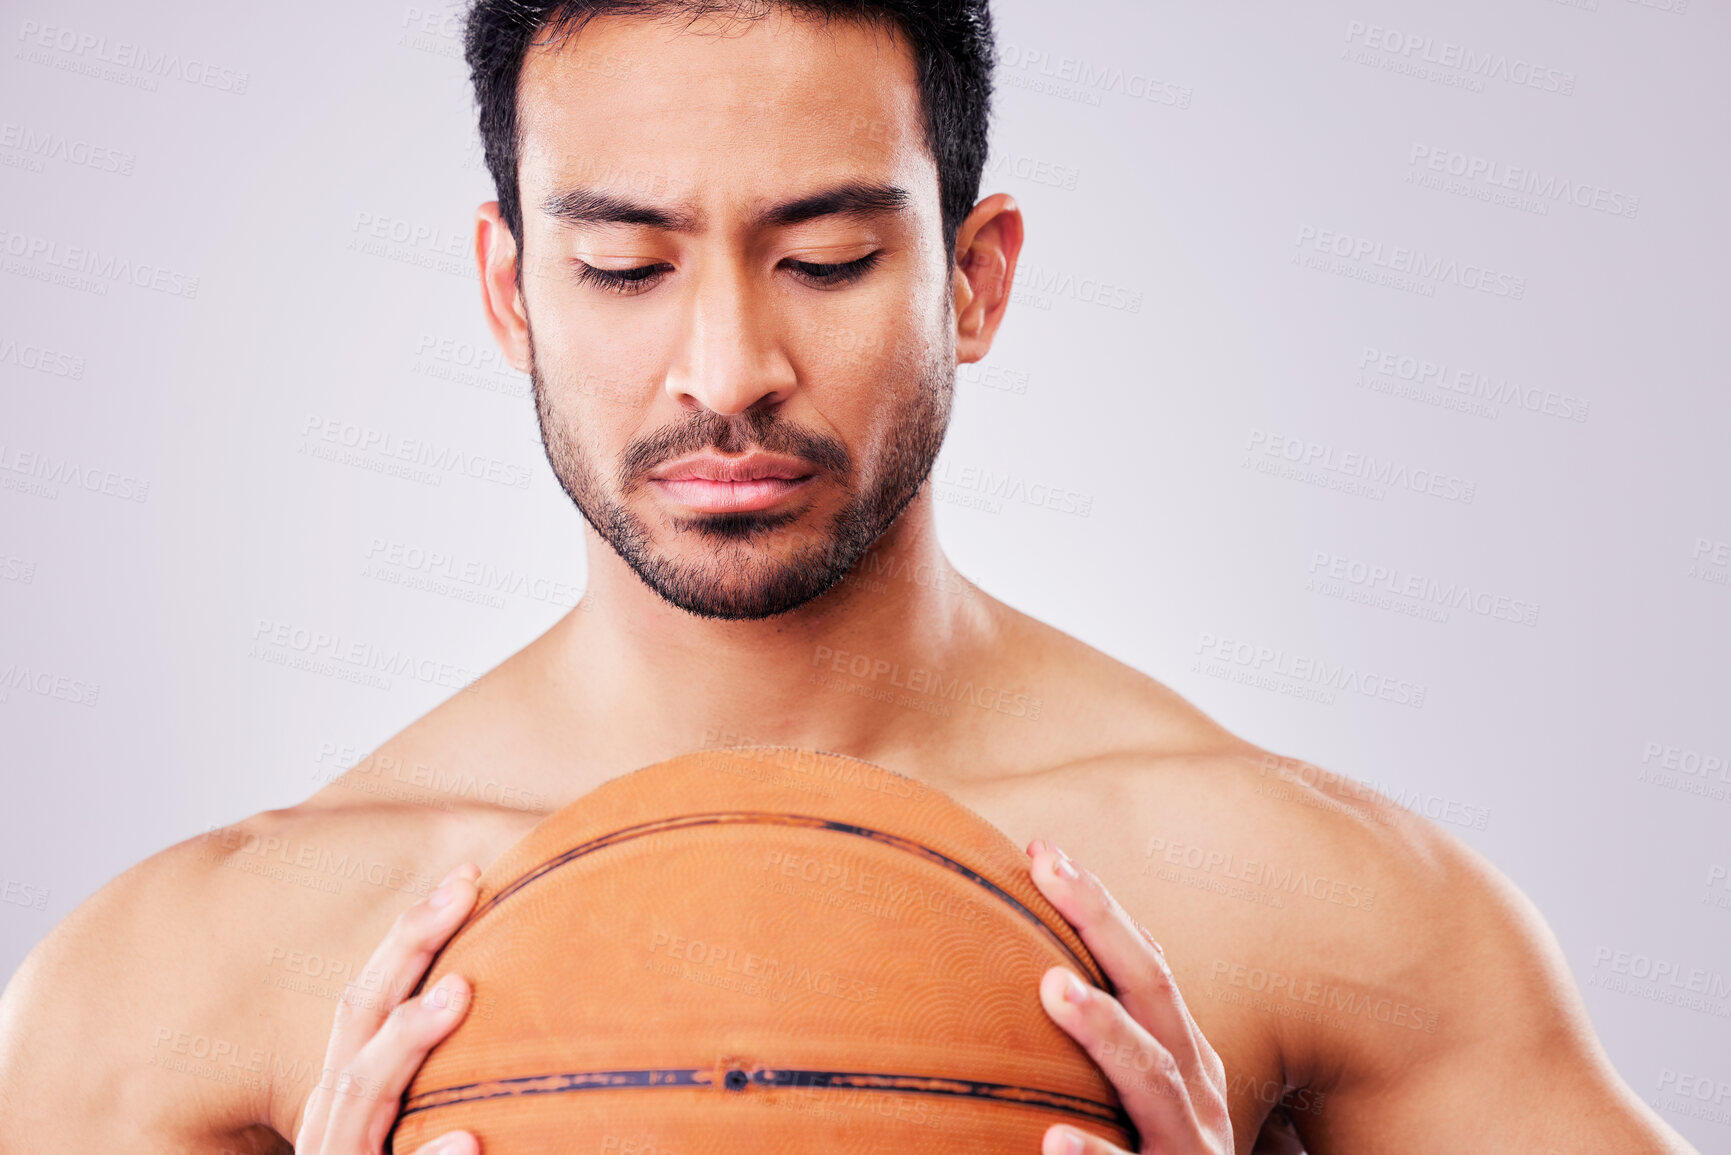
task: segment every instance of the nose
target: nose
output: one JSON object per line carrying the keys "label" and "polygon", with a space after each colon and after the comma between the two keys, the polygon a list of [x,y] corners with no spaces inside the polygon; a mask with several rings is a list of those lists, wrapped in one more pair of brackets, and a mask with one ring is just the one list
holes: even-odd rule
{"label": "nose", "polygon": [[728,417],[760,404],[775,405],[790,397],[797,384],[797,375],[779,339],[782,318],[777,315],[772,285],[755,282],[749,271],[734,261],[706,262],[696,271],[664,388],[682,406],[701,406]]}

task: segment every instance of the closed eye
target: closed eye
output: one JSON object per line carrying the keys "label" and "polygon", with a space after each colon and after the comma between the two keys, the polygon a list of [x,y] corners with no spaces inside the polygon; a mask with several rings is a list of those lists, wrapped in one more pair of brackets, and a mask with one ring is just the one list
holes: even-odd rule
{"label": "closed eye", "polygon": [[881,259],[881,249],[848,262],[825,264],[786,259],[783,264],[819,287],[830,288],[846,285],[863,277]]}
{"label": "closed eye", "polygon": [[[624,269],[602,269],[577,260],[576,277],[579,282],[622,295],[633,295],[647,291],[673,268],[667,263],[658,263]],[[872,252],[848,262],[826,263],[787,260],[781,263],[809,282],[821,288],[835,288],[854,282],[871,270],[881,260],[881,250]]]}
{"label": "closed eye", "polygon": [[576,264],[576,277],[579,283],[589,284],[601,289],[625,295],[632,295],[646,291],[672,270],[672,266],[665,263],[659,263],[619,270],[597,268],[579,260]]}

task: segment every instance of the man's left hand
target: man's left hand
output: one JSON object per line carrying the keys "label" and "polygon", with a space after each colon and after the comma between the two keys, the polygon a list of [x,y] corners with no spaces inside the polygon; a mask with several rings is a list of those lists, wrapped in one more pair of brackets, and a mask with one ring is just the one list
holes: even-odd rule
{"label": "man's left hand", "polygon": [[[1117,997],[1094,987],[1066,967],[1053,967],[1043,975],[1039,994],[1048,1015],[1092,1057],[1112,1084],[1141,1138],[1141,1155],[1229,1155],[1234,1149],[1223,1064],[1189,1013],[1158,943],[1128,915],[1094,875],[1075,866],[1061,850],[1037,839],[1028,846],[1034,883],[1075,929],[1118,992]],[[1131,1155],[1111,1143],[1068,1126],[1054,1125],[1044,1135],[1041,1155]]]}

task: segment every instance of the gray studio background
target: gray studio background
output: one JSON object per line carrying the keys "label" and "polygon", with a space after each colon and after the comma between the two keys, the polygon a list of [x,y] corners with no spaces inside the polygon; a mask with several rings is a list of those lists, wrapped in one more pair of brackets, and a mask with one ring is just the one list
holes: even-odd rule
{"label": "gray studio background", "polygon": [[[991,592],[1165,681],[1249,739],[1367,780],[1442,822],[1513,877],[1550,920],[1622,1075],[1705,1152],[1731,1148],[1731,466],[1725,344],[1731,14],[1723,0],[1464,0],[1270,3],[999,0],[1001,97],[987,188],[1016,194],[1031,228],[1015,305],[989,364],[964,371],[936,486],[943,537],[958,566]],[[487,198],[452,8],[376,1],[283,6],[6,0],[0,51],[0,976],[103,881],[166,845],[265,808],[289,805],[555,620],[583,587],[580,522],[543,461],[524,379],[501,368],[483,326],[468,251],[472,208]],[[404,477],[320,451],[327,429],[427,441],[486,468]],[[296,669],[278,626],[425,658],[426,678]],[[1319,661],[1405,687],[1387,698],[1304,680]]]}

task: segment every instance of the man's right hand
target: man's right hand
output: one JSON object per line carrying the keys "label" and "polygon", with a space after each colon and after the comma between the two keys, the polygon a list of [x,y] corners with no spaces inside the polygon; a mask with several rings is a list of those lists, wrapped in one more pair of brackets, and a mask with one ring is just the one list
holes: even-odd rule
{"label": "man's right hand", "polygon": [[[295,1145],[296,1155],[380,1155],[396,1118],[404,1090],[430,1050],[459,1024],[469,1004],[469,986],[459,975],[447,975],[411,1003],[402,1000],[420,982],[432,960],[474,906],[479,868],[470,863],[454,869],[428,897],[400,915],[370,960],[359,981],[348,985],[337,1008],[321,1078],[307,1101]],[[448,1132],[418,1149],[415,1155],[479,1155],[479,1143],[470,1133]]]}

